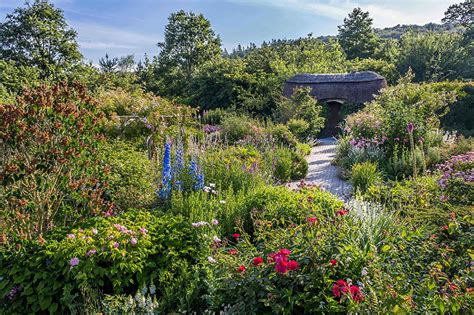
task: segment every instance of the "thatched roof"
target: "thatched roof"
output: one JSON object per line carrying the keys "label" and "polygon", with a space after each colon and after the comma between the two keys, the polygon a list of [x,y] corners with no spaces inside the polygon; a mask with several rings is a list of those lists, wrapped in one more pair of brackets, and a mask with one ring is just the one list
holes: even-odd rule
{"label": "thatched roof", "polygon": [[384,80],[384,78],[378,74],[374,72],[370,71],[363,71],[361,72],[346,73],[334,74],[307,74],[309,73],[302,74],[298,74],[292,77],[285,82],[290,83],[305,84],[324,83],[337,83],[342,82],[346,83],[353,82],[367,82],[371,81]]}

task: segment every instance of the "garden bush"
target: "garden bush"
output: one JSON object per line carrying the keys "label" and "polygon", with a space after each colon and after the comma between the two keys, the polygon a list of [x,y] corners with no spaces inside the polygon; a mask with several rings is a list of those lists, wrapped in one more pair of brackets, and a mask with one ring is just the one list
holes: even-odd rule
{"label": "garden bush", "polygon": [[375,185],[381,182],[382,178],[380,173],[377,168],[377,164],[366,161],[366,162],[354,164],[351,170],[351,179],[354,189],[359,192],[364,193],[370,186]]}
{"label": "garden bush", "polygon": [[106,192],[107,196],[115,205],[120,210],[126,210],[129,208],[139,208],[151,205],[155,199],[156,179],[156,175],[151,162],[148,158],[146,152],[136,150],[131,144],[119,140],[103,143],[98,150],[98,158],[102,160],[108,167]]}
{"label": "garden bush", "polygon": [[41,241],[25,242],[21,251],[13,252],[2,256],[1,265],[3,279],[0,286],[2,296],[9,294],[9,299],[3,301],[2,308],[9,313],[48,311],[54,313],[73,312],[96,312],[100,309],[93,303],[98,303],[102,294],[132,294],[143,285],[154,283],[160,311],[176,311],[180,309],[199,309],[204,306],[199,303],[205,284],[199,280],[199,267],[195,264],[200,258],[201,241],[192,229],[191,225],[181,217],[133,210],[117,217],[101,218],[94,218],[80,227],[69,230],[57,231]]}
{"label": "garden bush", "polygon": [[110,205],[104,198],[104,176],[105,166],[96,157],[96,150],[103,137],[99,132],[101,115],[95,108],[95,103],[82,85],[59,83],[51,87],[44,86],[30,90],[26,90],[18,96],[15,104],[0,104],[0,134],[3,140],[1,144],[2,157],[1,190],[0,206],[2,210],[2,219],[0,223],[2,241],[37,238],[55,226],[74,224],[93,215],[100,215],[112,210]]}

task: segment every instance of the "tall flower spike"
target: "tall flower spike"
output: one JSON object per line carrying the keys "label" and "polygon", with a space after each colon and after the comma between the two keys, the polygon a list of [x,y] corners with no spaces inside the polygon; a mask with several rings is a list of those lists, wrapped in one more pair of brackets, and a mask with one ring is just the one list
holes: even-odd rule
{"label": "tall flower spike", "polygon": [[172,177],[171,158],[171,143],[167,142],[165,145],[163,160],[163,164],[162,179],[163,188],[159,191],[159,194],[160,198],[164,199],[168,198],[171,192]]}

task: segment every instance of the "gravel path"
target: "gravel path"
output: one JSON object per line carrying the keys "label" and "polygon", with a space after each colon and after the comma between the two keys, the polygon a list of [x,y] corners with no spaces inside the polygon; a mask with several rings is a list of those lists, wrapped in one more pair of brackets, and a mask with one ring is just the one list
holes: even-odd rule
{"label": "gravel path", "polygon": [[[319,140],[320,144],[312,148],[311,154],[306,158],[309,166],[308,173],[305,179],[306,182],[318,185],[345,201],[349,199],[352,190],[352,186],[350,183],[343,180],[338,177],[338,170],[337,166],[331,164],[331,161],[335,158],[336,152],[336,140],[333,138],[324,138]],[[294,187],[298,183],[291,183],[290,186]]]}

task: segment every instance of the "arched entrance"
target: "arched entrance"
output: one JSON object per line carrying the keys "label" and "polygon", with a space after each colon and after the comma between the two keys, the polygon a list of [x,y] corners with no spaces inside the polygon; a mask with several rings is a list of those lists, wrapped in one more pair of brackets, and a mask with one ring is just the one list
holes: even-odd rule
{"label": "arched entrance", "polygon": [[325,136],[333,136],[337,135],[338,131],[339,131],[337,127],[341,123],[342,119],[340,112],[341,108],[345,101],[340,99],[332,99],[328,100],[324,100],[327,107],[327,116],[324,128],[321,133]]}

